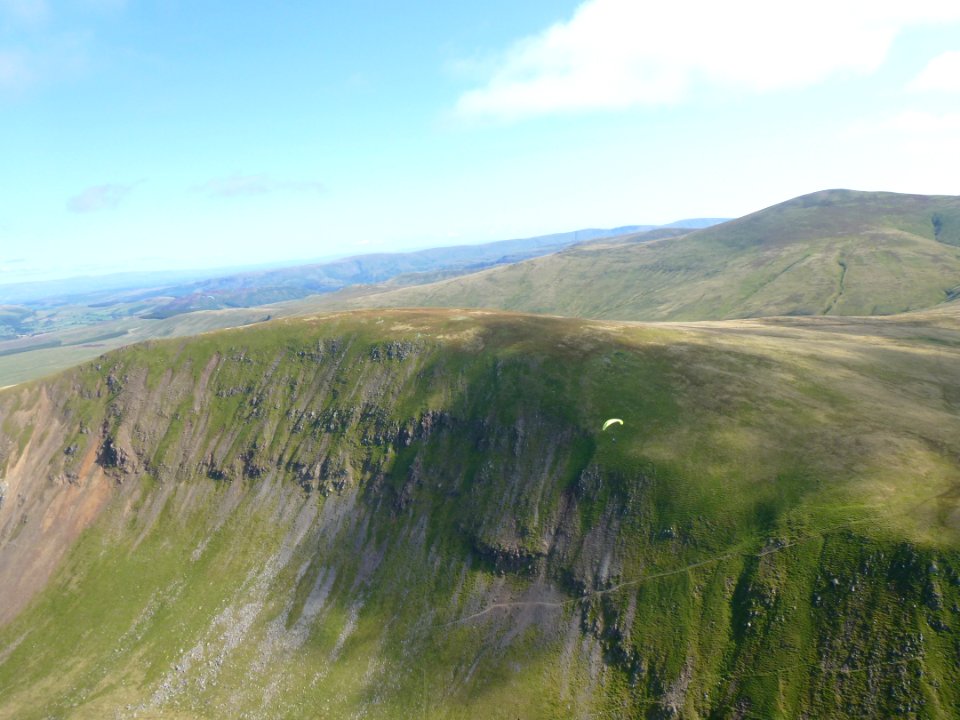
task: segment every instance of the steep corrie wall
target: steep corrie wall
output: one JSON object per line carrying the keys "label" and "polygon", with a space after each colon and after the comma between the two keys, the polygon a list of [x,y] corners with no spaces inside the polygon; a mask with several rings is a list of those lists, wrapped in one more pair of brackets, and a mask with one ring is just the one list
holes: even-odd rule
{"label": "steep corrie wall", "polygon": [[[343,315],[127,348],[53,379],[2,393],[0,553],[0,717],[524,717],[954,717],[960,710],[960,511],[959,334],[951,327],[923,327],[904,337],[881,323],[844,329],[782,324],[690,327],[632,326],[494,314],[402,311]],[[598,427],[610,415],[626,423],[603,434]]]}

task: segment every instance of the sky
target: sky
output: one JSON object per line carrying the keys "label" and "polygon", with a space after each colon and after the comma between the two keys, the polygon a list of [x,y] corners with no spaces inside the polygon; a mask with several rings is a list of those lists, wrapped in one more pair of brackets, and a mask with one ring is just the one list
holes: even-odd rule
{"label": "sky", "polygon": [[803,3],[612,0],[487,0],[483,3],[393,2],[182,2],[178,0],[0,0],[0,283],[130,270],[177,269],[302,261],[333,256],[490,241],[594,227],[666,223],[689,217],[736,217],[802,194],[834,187],[932,194],[960,194],[960,4],[954,0],[808,0]]}

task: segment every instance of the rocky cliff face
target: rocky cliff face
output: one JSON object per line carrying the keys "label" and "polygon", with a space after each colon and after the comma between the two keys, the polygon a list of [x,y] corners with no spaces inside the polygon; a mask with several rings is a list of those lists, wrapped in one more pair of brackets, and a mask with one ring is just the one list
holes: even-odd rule
{"label": "rocky cliff face", "polygon": [[[783,717],[953,716],[960,711],[960,393],[959,332],[951,319],[916,331],[880,321],[852,328],[791,323],[692,328],[630,326],[491,314],[406,311],[350,314],[127,348],[53,379],[0,393],[0,717]],[[624,427],[599,432],[609,416],[624,417]]]}

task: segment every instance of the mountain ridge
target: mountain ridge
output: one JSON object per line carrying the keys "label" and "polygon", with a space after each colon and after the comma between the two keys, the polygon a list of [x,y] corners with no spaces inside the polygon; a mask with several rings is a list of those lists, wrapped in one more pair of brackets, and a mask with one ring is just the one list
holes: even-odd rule
{"label": "mountain ridge", "polygon": [[[456,310],[375,310],[275,321],[250,328],[127,347],[60,375],[0,392],[0,586],[7,608],[22,589],[21,613],[0,628],[0,717],[367,716],[538,718],[624,713],[652,717],[852,717],[920,714],[948,718],[960,705],[953,644],[960,636],[960,508],[955,490],[960,482],[960,315],[941,310],[883,319],[827,317],[658,325]],[[48,580],[19,572],[22,567],[46,568]],[[602,421],[622,417],[625,426],[601,432]]]}
{"label": "mountain ridge", "polygon": [[158,319],[199,309],[218,309],[228,307],[246,307],[296,299],[310,294],[331,292],[349,285],[386,281],[406,274],[442,271],[458,273],[515,262],[553,252],[568,246],[596,239],[653,231],[658,229],[673,230],[683,228],[685,222],[701,228],[715,222],[719,219],[698,218],[678,221],[665,226],[647,225],[634,225],[605,229],[590,228],[527,238],[496,241],[474,245],[455,245],[403,252],[384,252],[356,255],[328,262],[270,270],[236,274],[222,278],[198,282],[171,289],[175,299],[145,316]]}
{"label": "mountain ridge", "polygon": [[373,289],[367,297],[355,292],[316,300],[313,307],[320,309],[383,306],[481,307],[620,320],[698,320],[799,314],[803,315],[830,314],[857,315],[889,314],[927,308],[946,300],[960,285],[960,197],[828,190],[796,198],[709,228],[633,247],[626,243],[586,242],[545,257],[424,286],[391,290]]}

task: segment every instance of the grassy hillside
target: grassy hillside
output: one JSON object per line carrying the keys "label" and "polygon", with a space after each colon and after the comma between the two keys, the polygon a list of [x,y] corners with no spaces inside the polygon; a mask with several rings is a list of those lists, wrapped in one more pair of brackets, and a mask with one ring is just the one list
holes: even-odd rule
{"label": "grassy hillside", "polygon": [[738,219],[684,236],[647,244],[601,241],[583,244],[549,256],[418,287],[330,297],[317,302],[315,307],[400,307],[405,306],[484,307],[620,320],[691,320],[793,315],[884,315],[931,307],[960,293],[960,197],[908,195],[831,190],[801,197]]}
{"label": "grassy hillside", "polygon": [[[888,319],[820,318],[649,326],[473,312],[373,311],[270,324],[124,348],[46,382],[23,385],[0,394],[0,718],[310,717],[457,718],[663,717],[718,718],[957,717],[960,704],[960,320],[955,309]],[[622,417],[625,425],[600,432],[607,417]]]}
{"label": "grassy hillside", "polygon": [[272,308],[236,309],[200,312],[181,315],[161,320],[150,320],[139,317],[127,317],[102,321],[92,325],[80,325],[34,336],[0,342],[0,387],[12,385],[52,374],[96,357],[109,350],[150,339],[187,336],[224,328],[242,326],[260,322],[270,318],[272,314],[292,311]]}
{"label": "grassy hillside", "polygon": [[[355,285],[384,282],[396,277],[443,272],[456,275],[545,255],[582,241],[650,231],[658,226],[644,225],[602,229],[594,228],[522,239],[506,240],[482,244],[442,247],[402,253],[373,253],[345,258],[324,263],[237,274],[201,281],[168,289],[171,299],[150,311],[145,317],[161,319],[183,313],[205,310],[254,306],[293,300],[313,294],[324,294]],[[667,230],[683,227],[686,222],[692,227],[705,227],[721,221],[712,219],[693,219],[672,224]]]}
{"label": "grassy hillside", "polygon": [[[71,366],[111,349],[154,338],[173,337],[215,329],[240,326],[266,318],[315,313],[313,301],[303,296],[331,291],[358,283],[385,281],[382,290],[418,285],[471,272],[483,267],[505,264],[552,252],[584,239],[603,238],[620,233],[631,242],[683,234],[680,226],[707,227],[722,220],[703,218],[677,221],[670,226],[650,231],[651,226],[628,226],[606,230],[594,229],[477,245],[436,248],[414,252],[358,256],[322,264],[232,274],[187,284],[161,284],[171,273],[129,274],[104,278],[105,290],[95,291],[89,278],[0,287],[0,294],[21,292],[32,299],[30,306],[0,305],[0,387],[37,378]],[[42,299],[44,289],[62,294]],[[139,290],[129,287],[139,280],[144,284]],[[123,287],[111,289],[111,282],[121,283]]]}
{"label": "grassy hillside", "polygon": [[31,319],[33,313],[29,308],[13,305],[4,305],[0,304],[0,341],[15,337],[22,332],[24,327]]}

